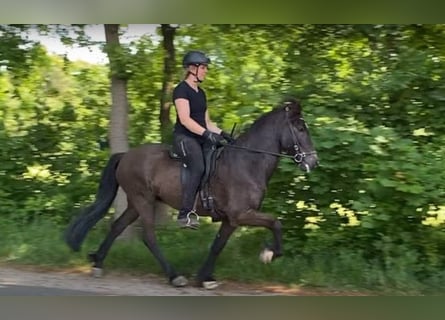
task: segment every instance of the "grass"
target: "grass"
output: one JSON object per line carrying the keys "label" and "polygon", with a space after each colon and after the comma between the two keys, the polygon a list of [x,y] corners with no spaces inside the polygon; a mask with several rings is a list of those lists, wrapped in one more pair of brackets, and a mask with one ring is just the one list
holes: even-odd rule
{"label": "grass", "polygon": [[[336,252],[316,252],[310,256],[303,254],[291,257],[285,256],[266,266],[258,261],[258,255],[264,244],[264,240],[270,238],[270,234],[263,229],[237,230],[217,260],[215,277],[221,280],[229,280],[247,283],[275,283],[291,287],[320,287],[328,289],[343,290],[376,291],[381,294],[439,294],[444,292],[445,282],[445,272],[438,272],[424,282],[419,282],[409,270],[409,265],[403,265],[403,261],[393,261],[399,268],[383,271],[378,265],[364,261],[359,253],[340,249]],[[62,239],[63,228],[50,221],[38,221],[28,226],[15,226],[10,222],[0,220],[0,260],[8,263],[61,268],[84,267],[88,266],[87,253],[96,249],[104,237],[107,229],[105,221],[98,224],[89,234],[80,252],[76,253],[70,251]],[[180,230],[174,225],[158,228],[158,242],[164,254],[173,266],[181,273],[189,277],[193,277],[205,259],[217,231],[218,225],[204,223],[199,231]],[[134,274],[152,274],[163,275],[160,266],[142,242],[136,239],[115,242],[105,261],[105,269]]]}

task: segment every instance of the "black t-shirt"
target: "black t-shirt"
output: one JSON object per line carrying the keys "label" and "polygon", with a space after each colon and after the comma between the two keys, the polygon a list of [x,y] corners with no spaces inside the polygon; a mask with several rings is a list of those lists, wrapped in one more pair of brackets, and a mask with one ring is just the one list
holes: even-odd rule
{"label": "black t-shirt", "polygon": [[[206,128],[205,114],[207,109],[207,102],[205,93],[202,89],[198,87],[198,91],[196,91],[189,85],[184,81],[182,81],[174,88],[173,93],[173,101],[179,98],[187,99],[189,101],[190,111],[190,117],[203,127]],[[174,131],[175,134],[181,133],[193,137],[202,137],[190,131],[184,126],[180,122],[179,118],[177,115]]]}

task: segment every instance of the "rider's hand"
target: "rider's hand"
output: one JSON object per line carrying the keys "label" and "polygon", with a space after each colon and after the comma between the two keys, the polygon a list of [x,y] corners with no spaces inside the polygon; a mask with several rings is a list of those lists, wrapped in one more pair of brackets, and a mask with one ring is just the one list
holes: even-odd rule
{"label": "rider's hand", "polygon": [[211,142],[211,144],[217,146],[221,146],[225,144],[226,142],[225,138],[221,135],[210,131],[209,130],[205,130],[202,136]]}
{"label": "rider's hand", "polygon": [[235,139],[229,134],[223,131],[221,131],[221,135],[227,142],[231,144],[235,142]]}

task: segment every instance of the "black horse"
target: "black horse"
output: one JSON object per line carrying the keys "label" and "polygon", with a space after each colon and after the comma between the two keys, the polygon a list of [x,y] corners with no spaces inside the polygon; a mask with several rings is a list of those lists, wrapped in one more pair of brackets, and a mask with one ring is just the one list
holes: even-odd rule
{"label": "black horse", "polygon": [[[249,129],[239,136],[233,144],[225,146],[220,154],[214,172],[209,181],[210,188],[221,224],[208,256],[197,275],[198,284],[207,288],[213,288],[218,285],[213,276],[216,259],[223,249],[231,235],[238,226],[260,226],[272,230],[274,240],[271,246],[263,250],[260,256],[265,264],[282,255],[282,238],[281,223],[273,216],[259,211],[270,178],[277,166],[280,157],[288,157],[293,159],[303,171],[308,172],[317,165],[318,161],[307,126],[303,118],[301,106],[297,100],[292,98],[285,101],[255,121]],[[172,285],[183,286],[187,284],[187,279],[176,272],[163,255],[156,242],[155,229],[155,213],[158,201],[175,208],[179,208],[181,199],[180,174],[180,162],[169,157],[169,146],[161,144],[145,144],[123,153],[113,154],[103,171],[95,202],[71,223],[65,234],[65,241],[73,250],[78,251],[89,230],[101,219],[105,216],[115,197],[119,186],[125,191],[129,205],[121,216],[113,222],[109,233],[96,252],[89,255],[94,268],[101,270],[105,258],[113,242],[122,231],[139,217],[144,227],[143,241],[159,262]],[[197,201],[197,213],[201,216],[210,216],[212,213],[204,208],[201,202]]]}

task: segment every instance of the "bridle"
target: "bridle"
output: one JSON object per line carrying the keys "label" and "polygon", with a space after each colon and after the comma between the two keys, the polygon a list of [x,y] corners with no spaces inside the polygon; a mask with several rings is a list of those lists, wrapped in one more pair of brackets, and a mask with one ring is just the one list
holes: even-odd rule
{"label": "bridle", "polygon": [[[229,144],[224,146],[237,149],[242,149],[247,151],[271,155],[279,157],[290,158],[297,164],[301,164],[307,156],[312,155],[317,153],[314,151],[306,153],[301,151],[300,144],[297,136],[294,131],[293,127],[290,121],[288,113],[290,109],[289,104],[291,103],[285,103],[286,107],[285,106],[286,116],[286,122],[291,133],[293,141],[293,150],[296,151],[294,155],[285,154],[272,152],[264,150],[257,149]],[[303,121],[306,126],[304,118],[298,118]]]}

